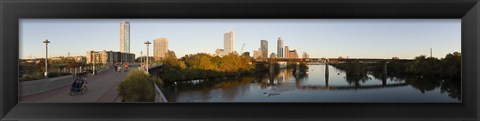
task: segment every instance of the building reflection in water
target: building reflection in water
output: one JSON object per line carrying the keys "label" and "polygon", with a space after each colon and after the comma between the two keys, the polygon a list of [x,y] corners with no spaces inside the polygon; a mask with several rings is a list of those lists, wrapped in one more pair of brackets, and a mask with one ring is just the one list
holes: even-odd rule
{"label": "building reflection in water", "polygon": [[[386,89],[390,88],[403,89],[395,87],[409,86],[414,88],[403,88],[404,90],[415,89],[420,91],[420,93],[425,94],[441,87],[442,94],[440,92],[436,95],[442,95],[443,92],[449,93],[445,95],[461,100],[461,95],[460,81],[456,81],[429,79],[421,79],[410,77],[394,77],[381,73],[367,73],[374,78],[368,78],[368,76],[349,76],[342,73],[343,71],[332,66],[332,73],[331,80],[329,73],[331,68],[327,65],[312,65],[317,71],[310,71],[310,77],[306,74],[302,75],[296,74],[290,69],[282,69],[274,73],[259,73],[254,75],[228,79],[197,80],[184,82],[178,82],[178,85],[170,85],[164,87],[164,93],[171,102],[212,102],[221,101],[230,102],[250,100],[264,100],[268,101],[274,97],[281,97],[290,96],[295,97],[299,95],[308,94],[316,95],[323,90],[329,90],[329,94],[341,90],[378,89]],[[354,84],[364,80],[377,80],[365,85]],[[304,100],[315,99],[309,96],[304,98]],[[321,82],[323,74],[325,82]],[[321,97],[315,98],[320,100],[326,97]],[[344,82],[345,84],[339,83]],[[391,80],[391,82],[386,81]],[[320,83],[315,83],[319,81]]]}

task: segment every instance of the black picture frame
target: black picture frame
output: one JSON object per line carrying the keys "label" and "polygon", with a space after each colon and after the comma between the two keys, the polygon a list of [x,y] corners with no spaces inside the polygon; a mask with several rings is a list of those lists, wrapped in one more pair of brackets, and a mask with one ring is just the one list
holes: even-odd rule
{"label": "black picture frame", "polygon": [[[479,65],[480,5],[479,0],[243,0],[129,0],[123,1],[101,0],[0,0],[0,90],[0,119],[5,120],[158,120],[465,120],[472,121],[479,120]],[[426,103],[171,103],[167,104],[145,103],[18,103],[18,80],[19,22],[20,18],[186,18],[279,18],[300,18],[304,19],[321,18],[392,18],[396,19],[413,18],[461,18],[462,86],[462,104]]]}

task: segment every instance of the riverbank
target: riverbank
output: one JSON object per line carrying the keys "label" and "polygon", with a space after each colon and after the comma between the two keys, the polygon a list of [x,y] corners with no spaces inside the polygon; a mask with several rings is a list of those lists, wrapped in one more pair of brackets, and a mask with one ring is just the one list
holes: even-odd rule
{"label": "riverbank", "polygon": [[330,64],[335,67],[346,71],[347,75],[364,75],[368,72],[379,73],[383,73],[389,75],[400,75],[421,77],[430,78],[439,78],[459,80],[461,79],[461,54],[457,52],[452,53],[454,54],[448,54],[443,58],[438,59],[433,57],[427,57],[422,55],[417,57],[411,61],[406,61],[394,60],[375,63],[361,63],[356,61],[344,63]]}

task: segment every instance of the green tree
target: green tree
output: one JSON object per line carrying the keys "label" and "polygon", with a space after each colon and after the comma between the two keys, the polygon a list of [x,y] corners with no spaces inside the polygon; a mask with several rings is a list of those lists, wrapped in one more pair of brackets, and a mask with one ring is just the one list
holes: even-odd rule
{"label": "green tree", "polygon": [[127,75],[126,79],[122,81],[117,89],[119,91],[119,95],[122,97],[124,102],[153,102],[155,97],[155,94],[154,83],[161,85],[164,83],[158,78],[154,77],[150,77],[143,72],[145,71],[135,70],[133,71],[132,71]]}

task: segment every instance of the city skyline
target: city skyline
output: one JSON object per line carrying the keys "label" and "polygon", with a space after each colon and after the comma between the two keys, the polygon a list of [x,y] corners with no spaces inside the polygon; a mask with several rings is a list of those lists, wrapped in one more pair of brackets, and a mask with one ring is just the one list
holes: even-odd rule
{"label": "city skyline", "polygon": [[[460,19],[408,19],[404,20],[386,19],[313,19],[243,19],[239,20],[223,19],[202,19],[198,20],[178,19],[130,19],[131,42],[132,52],[139,56],[146,48],[142,42],[149,41],[154,41],[154,38],[162,37],[169,38],[170,42],[169,49],[175,52],[178,57],[201,52],[213,54],[215,50],[222,47],[222,38],[225,42],[225,32],[234,30],[236,35],[232,38],[232,51],[240,52],[241,46],[245,42],[244,52],[251,52],[261,47],[258,41],[265,40],[274,43],[268,45],[268,52],[278,52],[278,47],[276,40],[282,38],[282,43],[298,53],[307,52],[312,58],[320,58],[324,57],[331,58],[340,56],[354,58],[389,58],[396,57],[410,59],[416,56],[430,54],[430,48],[433,48],[433,57],[442,58],[448,53],[456,51],[460,52]],[[21,19],[20,26],[20,58],[29,58],[30,54],[35,57],[42,58],[44,54],[42,42],[45,38],[53,42],[49,44],[49,56],[66,56],[69,52],[72,56],[83,55],[87,51],[92,50],[99,51],[103,50],[110,51],[118,51],[118,28],[119,19]],[[110,26],[116,22],[116,27]],[[74,30],[66,28],[77,28]],[[117,37],[117,41],[113,41]]]}

